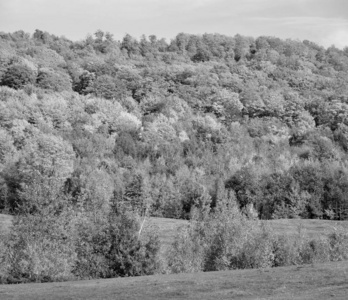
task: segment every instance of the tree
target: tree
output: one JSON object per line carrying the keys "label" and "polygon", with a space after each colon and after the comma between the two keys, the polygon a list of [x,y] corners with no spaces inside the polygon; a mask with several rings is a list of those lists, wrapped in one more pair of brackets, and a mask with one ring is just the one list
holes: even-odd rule
{"label": "tree", "polygon": [[5,72],[3,76],[1,81],[1,85],[4,85],[15,89],[19,89],[24,87],[26,85],[30,84],[34,84],[36,80],[36,74],[28,67],[24,65],[18,64],[14,64],[9,67]]}
{"label": "tree", "polygon": [[[127,93],[122,82],[108,75],[101,75],[91,82],[91,84],[85,89],[83,91],[94,94],[98,97],[100,97],[108,99],[117,99],[125,97]],[[88,78],[87,81],[89,80]]]}
{"label": "tree", "polygon": [[31,47],[26,50],[26,53],[35,64],[42,68],[50,68],[57,69],[62,68],[66,66],[66,63],[63,57],[55,51],[46,47],[47,46],[37,46],[35,47]]}
{"label": "tree", "polygon": [[52,90],[58,92],[67,91],[71,91],[72,89],[72,82],[70,77],[68,74],[56,71],[55,71],[51,69],[42,68],[44,69],[40,69],[37,78],[37,84],[40,88]]}
{"label": "tree", "polygon": [[95,74],[88,71],[84,71],[79,77],[79,78],[78,82],[74,85],[74,90],[80,94],[85,95],[89,93],[88,87],[92,86],[93,82],[95,79]]}
{"label": "tree", "polygon": [[27,199],[27,195],[21,191],[28,190],[35,192],[35,186],[37,186],[42,182],[42,188],[50,189],[46,186],[51,179],[57,186],[57,188],[61,188],[66,180],[71,174],[73,170],[73,161],[74,153],[71,145],[60,137],[42,134],[39,133],[37,137],[27,140],[19,160],[10,168],[6,178],[7,184],[9,188],[11,198],[8,201],[12,212],[23,206],[28,208],[28,211],[35,210],[45,204],[39,201],[48,201],[44,196],[40,197],[31,196]]}
{"label": "tree", "polygon": [[140,53],[140,46],[138,41],[128,34],[126,34],[122,40],[120,49],[122,50],[124,49],[128,55],[128,56],[133,55],[139,55]]}

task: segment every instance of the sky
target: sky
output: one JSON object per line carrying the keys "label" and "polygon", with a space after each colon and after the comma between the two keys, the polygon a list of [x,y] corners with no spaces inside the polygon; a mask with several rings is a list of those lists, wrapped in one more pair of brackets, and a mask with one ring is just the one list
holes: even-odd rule
{"label": "sky", "polygon": [[113,34],[116,39],[120,40],[127,33],[139,39],[143,33],[147,36],[153,34],[160,38],[164,37],[169,41],[181,32],[194,34],[217,33],[233,36],[237,34],[254,37],[263,36],[274,36],[284,39],[309,40],[326,47],[334,45],[340,49],[348,45],[348,0],[0,0],[0,31],[7,32],[13,32],[19,30],[32,33],[37,29],[74,40],[82,40],[99,29]]}

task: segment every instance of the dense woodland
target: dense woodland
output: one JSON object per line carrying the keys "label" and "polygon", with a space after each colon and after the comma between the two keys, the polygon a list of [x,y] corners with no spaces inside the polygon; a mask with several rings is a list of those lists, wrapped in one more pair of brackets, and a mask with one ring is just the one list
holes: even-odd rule
{"label": "dense woodland", "polygon": [[[136,39],[128,34],[119,42],[111,34],[100,30],[81,41],[74,42],[36,29],[33,35],[21,31],[0,34],[0,212],[17,215],[8,245],[13,250],[10,277],[44,282],[44,275],[35,269],[56,269],[57,274],[46,279],[66,278],[73,275],[82,278],[152,274],[157,267],[156,254],[159,248],[155,235],[143,229],[144,220],[150,216],[188,219],[201,214],[211,218],[209,214],[233,203],[244,217],[264,219],[291,218],[348,219],[348,48],[341,50],[333,46],[327,49],[309,41],[284,40],[265,36],[254,38],[238,35],[231,37],[218,34],[193,35],[181,33],[169,42],[153,35]],[[58,270],[51,260],[59,256],[64,262]]]}

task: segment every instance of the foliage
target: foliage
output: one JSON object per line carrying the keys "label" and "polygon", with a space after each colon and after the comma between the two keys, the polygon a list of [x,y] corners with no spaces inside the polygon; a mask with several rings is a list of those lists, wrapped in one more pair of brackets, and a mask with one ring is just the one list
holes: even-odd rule
{"label": "foliage", "polygon": [[152,234],[148,233],[140,238],[139,229],[139,223],[133,214],[129,212],[117,213],[112,212],[109,217],[109,220],[100,220],[97,222],[85,218],[80,221],[78,225],[79,236],[77,239],[77,261],[73,273],[80,278],[103,278],[146,275],[150,275],[158,271],[159,265],[158,258],[159,244],[158,237]]}
{"label": "foliage", "polygon": [[14,64],[9,67],[4,73],[1,80],[1,85],[4,85],[15,89],[19,89],[24,87],[26,85],[30,84],[34,84],[36,79],[36,75],[30,68],[25,65],[18,64]]}
{"label": "foliage", "polygon": [[171,252],[169,253],[168,266],[171,272],[177,273],[182,272],[214,271],[221,270],[252,268],[260,268],[271,267],[273,263],[272,235],[268,229],[254,221],[251,221],[241,214],[236,206],[231,203],[226,207],[219,207],[215,213],[202,219],[192,220],[188,228],[182,230],[177,237],[172,246]]}
{"label": "foliage", "polygon": [[64,195],[59,185],[59,181],[49,178],[35,177],[32,181],[30,186],[23,187],[19,197],[27,200],[18,209],[18,214],[15,219],[13,226],[8,239],[5,244],[7,248],[5,258],[5,262],[7,266],[7,277],[6,279],[8,283],[25,282],[37,282],[65,280],[73,277],[71,272],[75,262],[76,257],[74,245],[74,239],[75,235],[74,226],[74,217],[73,213],[69,208],[68,200]]}
{"label": "foliage", "polygon": [[47,89],[58,92],[67,91],[71,90],[72,87],[71,82],[69,75],[61,72],[56,72],[52,70],[48,69],[41,69],[38,74],[37,79],[37,84],[40,88]]}
{"label": "foliage", "polygon": [[187,227],[182,228],[176,237],[168,254],[168,272],[174,273],[224,270],[254,268],[268,268],[273,267],[346,260],[348,255],[347,248],[348,236],[344,229],[335,229],[326,236],[315,238],[309,238],[303,235],[300,227],[298,234],[293,237],[285,235],[275,235],[269,227],[259,221],[248,219],[238,211],[235,205],[228,208],[224,207],[222,211],[216,211],[213,215],[193,219]]}

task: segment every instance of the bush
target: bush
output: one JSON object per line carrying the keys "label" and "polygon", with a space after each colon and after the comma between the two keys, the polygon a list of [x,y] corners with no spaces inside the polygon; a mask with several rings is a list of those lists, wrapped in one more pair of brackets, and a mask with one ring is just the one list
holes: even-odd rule
{"label": "bush", "polygon": [[300,234],[294,237],[283,236],[279,236],[275,237],[273,246],[274,248],[274,267],[282,266],[299,265],[312,263],[325,262],[330,261],[330,251],[328,242],[326,238],[322,238],[310,239]]}
{"label": "bush", "polygon": [[155,273],[159,267],[159,262],[158,255],[160,247],[158,237],[153,234],[149,234],[139,237],[139,223],[133,213],[124,211],[121,213],[111,213],[108,220],[100,220],[96,223],[87,219],[82,220],[78,226],[79,235],[77,241],[77,262],[73,273],[80,278],[108,278],[130,276],[150,275]]}
{"label": "bush", "polygon": [[107,218],[100,217],[94,220],[85,213],[77,215],[68,209],[57,216],[53,215],[35,214],[19,216],[15,220],[13,228],[8,238],[0,241],[0,283],[49,282],[77,279],[108,278],[130,276],[150,275],[156,273],[160,268],[158,255],[160,247],[157,235],[149,233],[139,234],[140,226],[135,214],[124,211],[117,214],[113,213]]}
{"label": "bush", "polygon": [[6,249],[6,255],[2,258],[7,266],[5,276],[3,274],[3,280],[7,283],[36,282],[42,282],[68,280],[73,278],[72,269],[74,265],[76,257],[73,241],[74,237],[72,218],[65,214],[58,217],[44,217],[41,215],[33,215],[19,216],[15,219],[12,231],[5,245]]}
{"label": "bush", "polygon": [[188,227],[184,228],[180,231],[167,255],[167,264],[168,272],[174,273],[189,272],[212,271],[253,268],[263,268],[335,261],[348,260],[348,234],[342,230],[336,230],[328,235],[318,238],[311,239],[299,233],[294,237],[274,235],[270,229],[259,221],[252,221],[243,216],[235,206],[214,213],[200,220],[196,218],[191,221]]}
{"label": "bush", "polygon": [[7,281],[8,268],[8,264],[7,249],[6,245],[7,243],[7,235],[0,233],[0,284],[8,282]]}
{"label": "bush", "polygon": [[299,234],[293,237],[281,236],[276,236],[273,243],[274,253],[274,267],[281,266],[296,265],[325,262],[334,261],[340,261],[348,259],[348,234],[344,230],[339,228],[325,236],[318,238],[311,238],[306,237],[299,232]]}
{"label": "bush", "polygon": [[338,228],[328,235],[328,241],[330,249],[330,260],[332,261],[336,261],[347,260],[348,258],[348,233],[342,228]]}
{"label": "bush", "polygon": [[204,267],[205,251],[203,241],[196,227],[199,224],[194,224],[191,222],[190,226],[186,227],[182,227],[171,246],[171,247],[166,255],[167,259],[167,271],[170,273],[184,273],[199,272],[204,271]]}
{"label": "bush", "polygon": [[174,273],[183,272],[212,271],[236,269],[270,267],[273,263],[274,257],[273,252],[271,231],[266,227],[255,221],[251,221],[241,214],[238,208],[234,205],[233,207],[227,207],[210,215],[202,220],[193,219],[188,228],[182,230],[176,238],[168,255],[168,265],[169,271]]}

